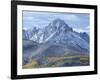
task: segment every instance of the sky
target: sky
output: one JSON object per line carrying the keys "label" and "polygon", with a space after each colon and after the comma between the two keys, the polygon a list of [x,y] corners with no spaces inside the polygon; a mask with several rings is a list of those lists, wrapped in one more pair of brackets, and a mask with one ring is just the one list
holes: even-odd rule
{"label": "sky", "polygon": [[85,32],[89,33],[89,30],[90,26],[89,28],[90,24],[90,15],[87,13],[69,13],[65,12],[67,13],[61,12],[42,12],[36,11],[38,12],[34,11],[23,11],[22,15],[23,13],[23,29],[32,29],[34,26],[38,28],[43,28],[53,21],[53,20],[57,19],[61,19],[65,21],[65,23],[69,25],[69,26],[73,28],[73,30],[77,31],[78,32]]}

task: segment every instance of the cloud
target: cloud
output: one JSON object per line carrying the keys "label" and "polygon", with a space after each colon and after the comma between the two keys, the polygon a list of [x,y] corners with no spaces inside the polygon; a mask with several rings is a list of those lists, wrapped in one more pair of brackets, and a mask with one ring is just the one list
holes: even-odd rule
{"label": "cloud", "polygon": [[81,32],[87,32],[85,30],[76,28],[73,28],[73,30],[80,33]]}
{"label": "cloud", "polygon": [[73,14],[70,14],[63,17],[66,18],[68,20],[74,21],[73,20],[75,21],[80,19],[79,18],[79,17]]}
{"label": "cloud", "polygon": [[80,28],[73,28],[73,30],[80,33],[81,32],[85,32],[89,34],[90,30],[90,29],[89,25],[88,27]]}
{"label": "cloud", "polygon": [[[71,13],[64,13],[50,12],[36,12],[32,11],[34,12],[30,11],[23,11],[23,23],[24,27],[29,27],[27,28],[31,27],[36,26],[40,28],[47,26],[48,24],[54,20],[59,18],[65,21],[67,25],[68,24],[70,27],[74,28],[78,27],[81,28],[77,31],[83,31],[83,28],[87,26],[88,24],[89,26],[89,19],[85,16],[89,16],[87,14],[83,14]],[[76,28],[75,30],[77,30]]]}

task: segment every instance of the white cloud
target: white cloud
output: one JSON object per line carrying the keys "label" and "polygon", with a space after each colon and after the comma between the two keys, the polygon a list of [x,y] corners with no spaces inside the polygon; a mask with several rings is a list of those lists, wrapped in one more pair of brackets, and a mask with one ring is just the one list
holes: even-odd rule
{"label": "white cloud", "polygon": [[80,28],[73,28],[73,30],[80,33],[81,32],[85,32],[89,34],[89,26],[83,29],[82,27],[82,29]]}
{"label": "white cloud", "polygon": [[76,28],[73,28],[73,30],[80,33],[81,32],[87,32],[85,30]]}
{"label": "white cloud", "polygon": [[60,15],[56,15],[52,17],[55,18],[60,18],[66,21],[70,20],[68,21],[74,21],[79,20],[81,19],[77,16],[73,14],[66,14],[68,15],[64,14],[62,15],[64,16]]}
{"label": "white cloud", "polygon": [[68,15],[65,17],[69,20],[79,20],[78,16],[74,15],[70,14],[72,15]]}

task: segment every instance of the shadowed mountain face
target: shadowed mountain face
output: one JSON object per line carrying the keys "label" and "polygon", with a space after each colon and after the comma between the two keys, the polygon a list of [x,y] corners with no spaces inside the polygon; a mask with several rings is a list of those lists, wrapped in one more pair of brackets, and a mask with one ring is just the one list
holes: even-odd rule
{"label": "shadowed mountain face", "polygon": [[[89,38],[88,34],[84,32],[85,33],[80,33],[73,31],[73,29],[66,23],[62,20],[61,19],[57,19],[55,20],[50,23],[46,27],[42,29],[38,29],[35,27],[31,30],[23,30],[23,57],[24,55],[23,60],[23,65],[25,65],[29,63],[32,61],[35,61],[35,64],[36,62],[38,66],[34,65],[37,67],[51,67],[49,66],[54,65],[55,67],[59,66],[63,66],[68,64],[69,67],[71,65],[74,66],[70,63],[71,64],[65,63],[62,64],[57,62],[61,57],[61,62],[66,62],[67,58],[68,60],[68,56],[70,57],[75,56],[73,57],[79,58],[76,60],[80,60],[81,57],[78,56],[82,55],[86,57],[87,62],[83,63],[79,62],[80,63],[74,63],[73,61],[73,64],[77,66],[84,65],[88,65],[89,63],[88,59],[89,53]],[[48,58],[54,58],[57,60],[52,59],[52,60]],[[69,61],[73,60],[72,59],[71,57],[70,60]],[[25,68],[27,66],[23,67]],[[65,57],[66,55],[67,57]]]}

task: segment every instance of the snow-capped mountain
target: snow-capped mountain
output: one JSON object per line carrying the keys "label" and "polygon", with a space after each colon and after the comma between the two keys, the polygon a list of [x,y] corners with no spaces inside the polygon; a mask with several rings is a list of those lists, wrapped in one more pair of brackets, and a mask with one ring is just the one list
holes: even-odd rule
{"label": "snow-capped mountain", "polygon": [[72,27],[71,29],[64,21],[60,19],[57,19],[55,20],[47,26],[45,27],[44,32],[44,41],[48,41],[49,40],[56,35],[62,34],[62,32],[72,31]]}
{"label": "snow-capped mountain", "polygon": [[39,42],[37,41],[41,38],[39,38],[41,35],[42,30],[35,27],[32,28],[34,29],[26,29],[28,30],[23,29],[23,39],[33,40],[34,41]]}
{"label": "snow-capped mountain", "polygon": [[35,41],[39,43],[42,43],[43,41],[43,30],[42,29],[38,29],[34,30],[34,28],[33,31],[34,31],[32,37],[29,39]]}
{"label": "snow-capped mountain", "polygon": [[75,48],[77,47],[81,49],[79,50],[84,49],[89,50],[89,45],[88,40],[87,36],[88,37],[86,33],[80,33],[73,31],[73,29],[66,24],[63,20],[57,19],[55,20],[46,27],[45,26],[44,38],[44,42],[46,42],[52,44],[61,44],[68,45]]}
{"label": "snow-capped mountain", "polygon": [[43,29],[37,29],[35,26],[32,30],[28,31],[24,31],[23,29],[23,39],[27,39],[38,42],[38,43],[42,43],[55,44],[66,45],[76,49],[81,50],[83,49],[89,51],[89,38],[88,34],[84,33],[80,33],[73,31],[73,29],[69,26],[64,21],[60,19],[57,19],[48,24],[48,26],[47,26]]}

